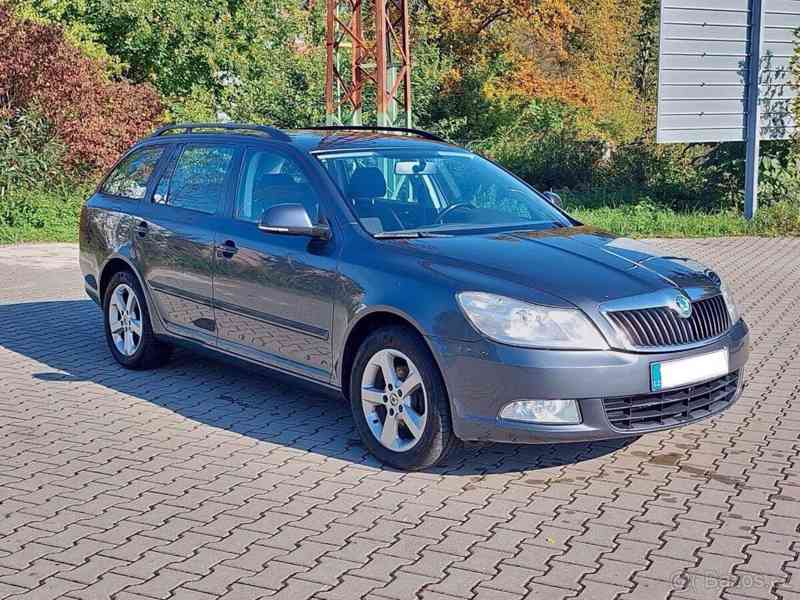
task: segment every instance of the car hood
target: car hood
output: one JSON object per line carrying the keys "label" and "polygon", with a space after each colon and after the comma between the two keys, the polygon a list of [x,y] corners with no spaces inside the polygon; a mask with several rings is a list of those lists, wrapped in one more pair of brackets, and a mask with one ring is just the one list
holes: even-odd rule
{"label": "car hood", "polygon": [[[584,308],[594,308],[608,301],[642,295],[670,288],[676,289],[703,288],[716,290],[719,280],[713,272],[686,258],[665,255],[643,243],[583,226],[539,231],[523,230],[499,233],[420,238],[403,241],[425,256],[430,268],[447,270],[451,275],[460,272],[458,278],[466,288],[500,293],[492,283],[501,280],[555,297]],[[482,288],[482,283],[486,283],[491,289]]]}

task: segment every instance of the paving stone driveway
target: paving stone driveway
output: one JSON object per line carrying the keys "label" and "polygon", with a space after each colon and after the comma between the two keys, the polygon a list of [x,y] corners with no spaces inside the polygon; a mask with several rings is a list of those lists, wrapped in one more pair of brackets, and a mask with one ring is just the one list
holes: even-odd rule
{"label": "paving stone driveway", "polygon": [[166,369],[141,373],[126,372],[112,361],[103,341],[99,309],[83,296],[73,245],[0,248],[0,597],[98,599],[316,598],[354,600],[361,597],[435,600],[544,598],[800,598],[800,240],[740,240],[658,242],[664,250],[703,259],[730,279],[752,329],[752,355],[744,397],[733,409],[709,422],[624,443],[532,447],[471,445],[441,469],[409,475],[380,468],[359,444],[344,404],[313,389],[180,352]]}

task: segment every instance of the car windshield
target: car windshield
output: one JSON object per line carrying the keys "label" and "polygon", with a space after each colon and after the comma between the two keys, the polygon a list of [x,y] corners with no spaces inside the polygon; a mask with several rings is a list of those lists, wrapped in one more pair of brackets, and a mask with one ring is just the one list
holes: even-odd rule
{"label": "car windshield", "polygon": [[377,237],[390,237],[394,235],[428,233],[455,233],[459,231],[497,227],[527,226],[554,227],[571,226],[570,222],[541,195],[513,176],[480,156],[464,151],[429,151],[385,149],[359,152],[329,152],[316,155],[337,184],[364,228]]}

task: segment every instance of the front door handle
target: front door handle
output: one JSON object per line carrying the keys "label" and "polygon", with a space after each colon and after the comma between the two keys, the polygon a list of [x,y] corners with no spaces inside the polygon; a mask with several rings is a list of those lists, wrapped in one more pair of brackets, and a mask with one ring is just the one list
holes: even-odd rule
{"label": "front door handle", "polygon": [[135,227],[136,233],[137,233],[139,237],[145,237],[149,231],[149,227],[147,223],[148,222],[142,221]]}
{"label": "front door handle", "polygon": [[225,242],[217,246],[217,256],[220,258],[231,258],[239,251],[234,241],[230,240],[226,240]]}

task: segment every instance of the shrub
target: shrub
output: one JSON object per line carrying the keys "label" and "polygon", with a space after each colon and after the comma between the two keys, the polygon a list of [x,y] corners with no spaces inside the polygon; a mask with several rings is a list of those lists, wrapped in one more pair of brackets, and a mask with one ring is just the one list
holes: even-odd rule
{"label": "shrub", "polygon": [[17,18],[7,7],[0,5],[0,100],[0,109],[8,119],[21,109],[37,107],[66,147],[65,164],[72,172],[94,174],[110,165],[126,147],[152,129],[161,118],[162,108],[158,95],[150,85],[133,85],[121,80],[112,80],[107,77],[100,63],[83,55],[79,49],[66,39],[62,28]]}
{"label": "shrub", "polygon": [[594,175],[592,189],[600,189],[621,196],[646,196],[654,202],[676,210],[718,209],[730,206],[732,202],[727,197],[724,189],[719,183],[717,170],[700,168],[699,163],[707,152],[707,147],[692,146],[657,145],[648,141],[639,141],[616,148],[607,161],[600,165]]}
{"label": "shrub", "polygon": [[521,136],[516,138],[510,136],[489,145],[488,153],[507,168],[536,187],[543,190],[555,188],[583,188],[591,185],[595,168],[602,158],[604,149],[603,142],[580,142],[567,135],[557,134],[538,136]]}
{"label": "shrub", "polygon": [[[619,146],[608,152],[602,142],[577,141],[572,128],[544,132],[519,130],[493,139],[485,147],[485,151],[533,185],[542,189],[554,188],[580,197],[582,205],[589,207],[608,206],[615,207],[646,200],[660,207],[680,212],[742,210],[744,181],[744,145],[733,143],[710,145],[658,145],[650,141],[640,141]],[[780,202],[788,202],[800,207],[800,158],[791,142],[764,142],[760,167],[759,204],[763,209]]]}
{"label": "shrub", "polygon": [[12,189],[0,201],[0,244],[34,241],[75,241],[77,237],[78,225],[81,207],[85,198],[91,193],[91,187],[86,185],[60,188],[56,190],[34,189]]}
{"label": "shrub", "polygon": [[800,235],[800,202],[795,198],[792,200],[783,200],[775,202],[758,212],[754,222],[760,233],[768,235]]}
{"label": "shrub", "polygon": [[800,159],[793,148],[787,143],[780,150],[770,155],[762,156],[760,163],[759,190],[759,206],[766,207],[780,204],[793,199],[796,210],[800,210]]}
{"label": "shrub", "polygon": [[44,181],[51,185],[64,181],[62,163],[65,151],[64,144],[55,137],[52,127],[36,111],[18,110],[5,117],[0,116],[0,202],[12,190],[22,188],[40,187]]}

